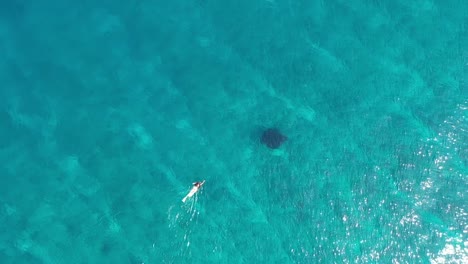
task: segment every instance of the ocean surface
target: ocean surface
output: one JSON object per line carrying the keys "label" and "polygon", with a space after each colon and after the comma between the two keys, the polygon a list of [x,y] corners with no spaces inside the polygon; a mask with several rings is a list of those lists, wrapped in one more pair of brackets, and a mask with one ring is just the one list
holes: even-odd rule
{"label": "ocean surface", "polygon": [[[468,2],[464,0],[431,1],[427,0],[195,0],[89,1],[53,0],[43,1],[11,0],[0,3],[0,263],[371,263],[468,263]],[[279,149],[271,149],[260,143],[261,132],[268,128],[276,128],[289,138]],[[201,191],[185,203],[181,201],[195,181],[207,180]]]}

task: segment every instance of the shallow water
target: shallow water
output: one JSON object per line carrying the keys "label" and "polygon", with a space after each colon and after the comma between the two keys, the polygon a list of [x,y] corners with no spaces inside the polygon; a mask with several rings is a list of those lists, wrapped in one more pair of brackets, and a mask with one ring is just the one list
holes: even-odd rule
{"label": "shallow water", "polygon": [[[466,1],[282,1],[278,0],[174,1],[139,1],[135,3],[56,1],[40,2],[10,1],[0,9],[0,229],[0,258],[2,263],[433,263],[468,263],[468,210],[466,200],[468,185],[468,5]],[[289,138],[279,149],[273,150],[259,143],[263,129],[276,127]],[[180,202],[194,181],[207,180],[201,192],[186,203]]]}

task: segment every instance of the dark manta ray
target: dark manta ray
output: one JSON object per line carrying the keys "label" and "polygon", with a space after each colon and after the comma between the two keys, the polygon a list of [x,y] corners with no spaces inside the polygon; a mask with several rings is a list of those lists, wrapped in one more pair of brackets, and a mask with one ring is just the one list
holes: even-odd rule
{"label": "dark manta ray", "polygon": [[281,134],[279,130],[275,128],[270,128],[266,130],[262,134],[261,138],[261,142],[270,148],[273,149],[279,148],[283,142],[287,139],[287,137]]}

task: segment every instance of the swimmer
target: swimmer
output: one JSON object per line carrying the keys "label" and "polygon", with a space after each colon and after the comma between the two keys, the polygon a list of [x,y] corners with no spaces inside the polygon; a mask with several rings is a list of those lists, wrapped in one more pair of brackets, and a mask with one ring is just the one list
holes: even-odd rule
{"label": "swimmer", "polygon": [[201,181],[203,182],[197,182],[193,183],[193,186],[189,193],[182,199],[182,203],[183,201],[185,204],[186,199],[192,197],[195,193],[199,191],[199,190],[202,186],[204,184],[205,180]]}

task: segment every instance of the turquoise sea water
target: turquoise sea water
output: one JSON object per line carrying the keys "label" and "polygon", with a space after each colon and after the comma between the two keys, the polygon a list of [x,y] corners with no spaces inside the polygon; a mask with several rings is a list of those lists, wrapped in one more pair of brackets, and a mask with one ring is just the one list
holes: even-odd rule
{"label": "turquoise sea water", "polygon": [[[468,263],[468,2],[461,0],[435,1],[422,0],[370,1],[242,0],[104,1],[41,1],[13,0],[0,3],[0,263],[459,263]],[[262,129],[277,126],[289,139],[274,152],[259,143]],[[195,180],[207,180],[201,192],[185,204],[181,201]]]}

